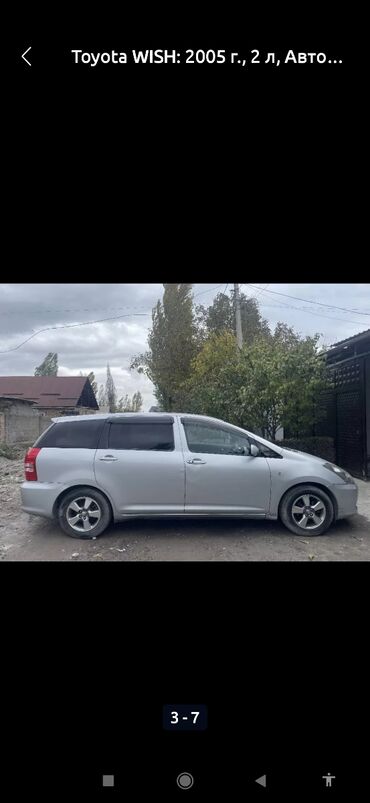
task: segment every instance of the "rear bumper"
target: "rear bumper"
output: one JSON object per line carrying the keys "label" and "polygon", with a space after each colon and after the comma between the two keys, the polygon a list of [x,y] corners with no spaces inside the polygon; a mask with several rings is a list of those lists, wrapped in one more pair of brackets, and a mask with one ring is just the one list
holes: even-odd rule
{"label": "rear bumper", "polygon": [[356,484],[348,484],[344,483],[339,486],[338,485],[332,486],[335,494],[338,506],[338,513],[337,518],[339,519],[356,514],[357,512],[358,488]]}
{"label": "rear bumper", "polygon": [[21,497],[21,506],[23,511],[30,514],[41,516],[49,518],[53,518],[53,507],[56,500],[60,494],[67,486],[60,483],[51,483],[27,481],[20,485]]}

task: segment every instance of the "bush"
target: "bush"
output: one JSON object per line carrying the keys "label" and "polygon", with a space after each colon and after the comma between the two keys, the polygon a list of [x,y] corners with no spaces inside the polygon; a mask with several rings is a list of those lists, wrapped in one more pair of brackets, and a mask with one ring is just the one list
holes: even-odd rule
{"label": "bush", "polygon": [[308,453],[314,455],[331,462],[335,462],[336,456],[334,439],[330,437],[320,437],[303,437],[299,439],[293,439],[291,438],[280,441],[273,441],[279,446],[289,448]]}

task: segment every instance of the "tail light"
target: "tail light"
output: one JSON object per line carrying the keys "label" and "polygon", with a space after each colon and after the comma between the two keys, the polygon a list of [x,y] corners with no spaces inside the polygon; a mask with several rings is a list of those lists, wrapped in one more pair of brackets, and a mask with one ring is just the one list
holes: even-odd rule
{"label": "tail light", "polygon": [[41,449],[32,447],[28,449],[28,450],[25,456],[24,463],[25,479],[31,481],[37,481],[36,459]]}

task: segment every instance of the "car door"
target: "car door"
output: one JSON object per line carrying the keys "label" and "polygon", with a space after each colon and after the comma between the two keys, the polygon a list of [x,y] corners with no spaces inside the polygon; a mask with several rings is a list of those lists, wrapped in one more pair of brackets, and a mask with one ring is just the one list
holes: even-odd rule
{"label": "car door", "polygon": [[181,423],[186,475],[185,488],[185,512],[190,514],[255,515],[265,515],[269,512],[271,484],[269,462],[262,456],[255,457],[250,455],[250,443],[247,435],[239,432],[230,426],[205,422],[183,417]]}
{"label": "car door", "polygon": [[108,422],[103,438],[95,455],[95,474],[98,485],[112,500],[117,516],[131,514],[175,514],[184,512],[184,496],[185,474],[184,463],[178,426],[173,417],[141,416],[116,417]]}

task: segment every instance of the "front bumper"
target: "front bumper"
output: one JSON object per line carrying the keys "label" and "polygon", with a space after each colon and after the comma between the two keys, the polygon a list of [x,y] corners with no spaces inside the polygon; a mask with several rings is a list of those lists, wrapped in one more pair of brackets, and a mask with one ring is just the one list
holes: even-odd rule
{"label": "front bumper", "polygon": [[48,518],[53,518],[53,508],[56,500],[60,494],[67,486],[60,483],[51,483],[32,481],[25,481],[20,485],[21,497],[21,506],[23,511],[32,515],[42,516]]}
{"label": "front bumper", "polygon": [[339,519],[356,514],[357,512],[358,488],[356,484],[343,483],[341,484],[335,484],[332,488],[337,501],[338,511],[337,518]]}

